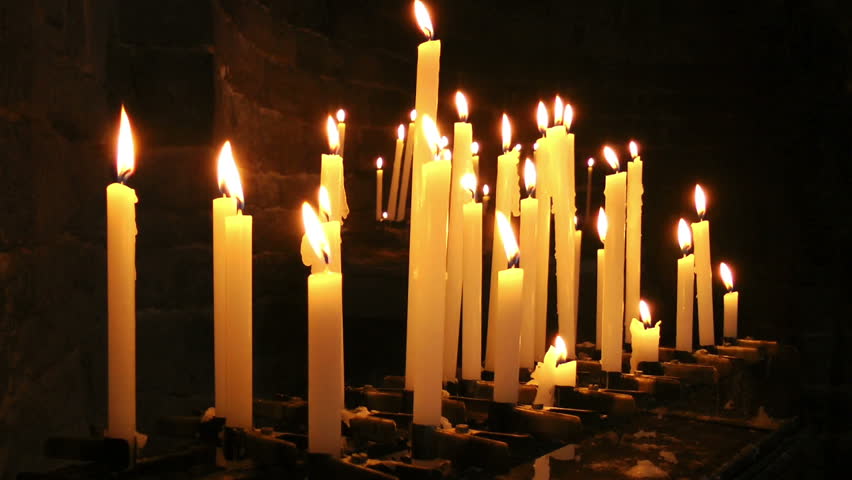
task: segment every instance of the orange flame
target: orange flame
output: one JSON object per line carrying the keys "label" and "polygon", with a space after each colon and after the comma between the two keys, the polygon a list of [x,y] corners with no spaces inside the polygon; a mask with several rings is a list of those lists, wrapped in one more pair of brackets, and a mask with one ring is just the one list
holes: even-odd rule
{"label": "orange flame", "polygon": [[225,196],[236,198],[238,206],[241,209],[244,202],[244,196],[242,188],[240,175],[234,159],[230,142],[226,141],[221,148],[217,164],[218,181],[220,190]]}
{"label": "orange flame", "polygon": [[556,352],[558,356],[559,360],[563,361],[567,359],[567,347],[564,340],[561,335],[557,335],[554,343]]}
{"label": "orange flame", "polygon": [[549,114],[546,107],[542,101],[539,101],[536,114],[537,126],[540,133],[544,135],[549,124]]}
{"label": "orange flame", "polygon": [[398,140],[400,140],[401,141],[405,139],[405,128],[403,124],[400,124],[397,131],[398,136]]}
{"label": "orange flame", "polygon": [[479,154],[479,152],[480,146],[478,142],[475,141],[471,143],[471,152],[474,156]]}
{"label": "orange flame", "polygon": [[414,10],[416,19],[420,28],[430,41],[432,40],[434,31],[430,15],[425,5],[419,0],[414,0]]}
{"label": "orange flame", "polygon": [[468,103],[463,93],[457,90],[455,99],[459,117],[461,122],[466,122],[468,117]]}
{"label": "orange flame", "polygon": [[122,104],[120,115],[120,124],[117,145],[117,162],[116,160],[118,182],[122,183],[134,172],[135,166],[135,153],[134,144],[130,122],[123,105]]}
{"label": "orange flame", "polygon": [[490,189],[488,185],[489,184],[484,184],[482,188],[482,192],[484,197],[488,197],[488,196],[490,193]]}
{"label": "orange flame", "polygon": [[731,270],[725,262],[720,262],[720,275],[727,290],[730,292],[733,290],[733,278]]}
{"label": "orange flame", "polygon": [[503,212],[497,211],[497,221],[499,233],[510,268],[517,266],[519,251],[518,245],[510,222]]}
{"label": "orange flame", "polygon": [[590,157],[587,161],[588,168],[593,168],[593,167],[595,163],[595,159]]}
{"label": "orange flame", "polygon": [[562,100],[558,94],[554,101],[554,125],[561,125],[563,121],[564,110],[564,106]]}
{"label": "orange flame", "polygon": [[432,151],[433,155],[437,155],[441,142],[441,135],[433,119],[428,115],[424,115],[422,119],[422,130],[425,138]]}
{"label": "orange flame", "polygon": [[318,202],[320,213],[328,220],[331,216],[331,209],[332,211],[330,196],[327,188],[322,184],[319,189],[318,196]]}
{"label": "orange flame", "polygon": [[327,127],[326,125],[329,148],[332,154],[337,154],[339,147],[340,142],[338,129],[334,119],[330,114],[327,120]]}
{"label": "orange flame", "polygon": [[379,171],[380,170],[383,168],[383,161],[382,157],[378,157],[376,161],[376,167]]}
{"label": "orange flame", "polygon": [[461,177],[461,184],[464,189],[470,192],[471,198],[475,198],[475,193],[477,186],[477,178],[475,174],[471,173],[467,173]]}
{"label": "orange flame", "polygon": [[410,119],[411,123],[414,123],[416,121],[417,115],[416,109],[412,109],[410,113]]}
{"label": "orange flame", "polygon": [[570,131],[572,124],[574,113],[572,106],[570,104],[566,104],[564,110],[563,119],[563,123],[566,129]]}
{"label": "orange flame", "polygon": [[631,140],[628,145],[630,154],[632,159],[634,159],[638,157],[638,146],[636,142],[632,140]]}
{"label": "orange flame", "polygon": [[652,328],[652,323],[651,316],[649,308],[647,304],[644,300],[640,300],[639,304],[639,308],[641,319],[646,328]]}
{"label": "orange flame", "polygon": [[608,220],[604,208],[600,206],[599,213],[597,223],[597,228],[599,236],[601,242],[604,243],[607,235],[608,229]]}
{"label": "orange flame", "polygon": [[687,224],[685,220],[681,218],[678,223],[677,232],[679,245],[684,255],[686,255],[691,247],[692,239],[692,235],[690,227]]}
{"label": "orange flame", "polygon": [[533,194],[535,187],[537,178],[536,173],[536,168],[534,163],[528,158],[526,158],[524,166],[524,177],[525,187],[529,195]]}
{"label": "orange flame", "polygon": [[344,110],[342,108],[337,111],[336,116],[338,123],[344,123],[345,121],[346,114]]}
{"label": "orange flame", "polygon": [[308,202],[303,202],[302,209],[302,213],[304,228],[310,244],[315,253],[318,257],[323,259],[327,266],[330,262],[331,250],[330,245],[324,230],[316,213]]}
{"label": "orange flame", "polygon": [[619,161],[617,156],[615,152],[612,148],[608,146],[604,146],[603,150],[603,154],[606,160],[613,169],[617,172],[619,168]]}
{"label": "orange flame", "polygon": [[706,196],[703,190],[700,185],[696,184],[694,197],[695,201],[695,206],[698,215],[702,220],[706,212]]}
{"label": "orange flame", "polygon": [[504,152],[506,152],[510,149],[511,141],[512,131],[508,116],[504,113],[502,117],[502,127],[501,131],[502,135],[502,144]]}

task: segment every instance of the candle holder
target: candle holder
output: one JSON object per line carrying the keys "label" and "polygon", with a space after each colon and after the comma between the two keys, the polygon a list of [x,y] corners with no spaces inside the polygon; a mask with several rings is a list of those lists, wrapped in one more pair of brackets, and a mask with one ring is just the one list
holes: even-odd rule
{"label": "candle holder", "polygon": [[410,434],[411,454],[413,459],[422,460],[430,460],[436,458],[438,450],[436,446],[436,427],[429,425],[420,425],[412,422]]}

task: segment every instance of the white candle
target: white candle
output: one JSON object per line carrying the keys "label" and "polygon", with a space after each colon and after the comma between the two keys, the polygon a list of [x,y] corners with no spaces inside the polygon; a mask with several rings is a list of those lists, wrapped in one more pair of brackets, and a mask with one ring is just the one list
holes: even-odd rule
{"label": "white candle", "polygon": [[[596,339],[595,343],[597,351],[601,349],[602,335],[602,321],[606,270],[605,267],[606,253],[604,248],[597,249],[597,269],[596,316]],[[608,225],[605,210],[601,207],[598,214],[597,229],[601,243],[605,245],[605,241],[607,232]]]}
{"label": "white candle", "polygon": [[632,319],[639,316],[638,307],[640,298],[641,265],[642,207],[644,187],[643,182],[643,165],[636,142],[632,141],[628,144],[632,160],[627,164],[627,214],[625,304],[624,320],[626,329],[625,338],[626,343],[631,343],[631,331],[628,327]]}
{"label": "white candle", "polygon": [[601,346],[602,357],[601,362],[603,370],[609,372],[621,372],[624,287],[625,223],[625,208],[626,172],[618,172],[618,159],[611,147],[604,147],[604,154],[610,165],[617,172],[606,176],[605,197],[605,208],[608,221],[608,232],[606,237],[605,250],[606,261]]}
{"label": "white candle", "polygon": [[226,253],[225,268],[226,272],[227,324],[230,357],[227,361],[229,397],[226,403],[229,409],[226,425],[247,429],[253,428],[253,405],[252,310],[252,217],[242,214],[242,199],[238,197],[238,214],[225,217],[225,239]]}
{"label": "white candle", "polygon": [[[498,164],[495,211],[507,216],[519,216],[519,208],[520,192],[518,186],[518,172],[519,152],[511,149],[511,127],[507,115],[503,113],[502,122],[502,132],[504,153],[498,157]],[[506,264],[499,253],[502,247],[496,213],[492,246],[492,262],[486,345],[485,369],[494,371],[495,365],[495,334],[494,325],[496,321],[497,281],[498,273],[506,268]]]}
{"label": "white candle", "polygon": [[555,386],[576,386],[576,361],[564,362],[567,356],[567,349],[561,336],[557,336],[554,345],[550,346],[544,356],[543,361],[538,363],[535,371],[530,375],[537,387],[536,396],[533,403],[548,407],[554,405]]}
{"label": "white candle", "polygon": [[633,336],[631,360],[631,370],[634,374],[638,369],[639,362],[655,362],[659,361],[659,354],[660,322],[653,324],[647,304],[641,300],[639,309],[642,319],[641,321],[635,318],[631,320],[630,328]]}
{"label": "white candle", "polygon": [[572,110],[569,104],[563,109],[561,100],[557,95],[554,114],[556,126],[547,129],[547,138],[549,161],[552,168],[552,191],[556,249],[557,281],[557,309],[559,324],[559,331],[565,341],[569,358],[574,358],[577,340],[576,307],[573,302],[574,282],[574,243],[575,239],[572,219],[575,215],[574,148],[574,135],[568,133],[572,119]]}
{"label": "white candle", "polygon": [[588,219],[590,214],[591,202],[592,182],[593,168],[595,162],[593,158],[589,158],[587,161],[587,178],[586,193],[585,212],[585,216],[584,218]]}
{"label": "white candle", "polygon": [[696,185],[695,194],[695,202],[700,221],[692,224],[695,263],[699,332],[699,342],[701,346],[715,345],[712,288],[712,275],[709,230],[709,222],[703,219],[706,209],[706,198],[703,190],[700,185]]}
{"label": "white candle", "polygon": [[[438,156],[436,160],[427,162],[422,166],[423,194],[417,207],[422,213],[422,238],[423,258],[416,271],[415,325],[415,371],[413,420],[415,424],[440,426],[442,398],[442,366],[444,339],[444,310],[446,290],[447,234],[451,164]],[[433,157],[437,150],[438,133],[433,120],[427,115],[423,115],[423,144],[432,145]]]}
{"label": "white candle", "polygon": [[[418,46],[418,56],[415,101],[415,108],[418,114],[412,134],[413,156],[412,165],[413,169],[409,256],[408,306],[406,349],[406,388],[410,390],[414,388],[414,380],[418,375],[416,363],[418,343],[414,341],[413,335],[420,330],[414,323],[426,312],[416,310],[420,308],[441,309],[441,329],[443,331],[444,297],[439,305],[433,304],[425,307],[418,301],[423,293],[418,285],[421,270],[437,260],[426,256],[427,247],[422,246],[425,228],[421,219],[425,214],[420,192],[424,185],[422,181],[422,166],[426,163],[432,161],[436,152],[423,135],[424,118],[429,117],[433,124],[436,117],[440,58],[440,41],[432,40],[433,28],[428,12],[422,2],[415,0],[414,5],[415,15],[421,28],[429,39]],[[439,348],[443,348],[443,338],[441,338]],[[445,271],[446,265],[442,262],[441,267]]]}
{"label": "white candle", "polygon": [[411,121],[408,128],[408,136],[405,143],[403,169],[397,208],[395,221],[403,221],[406,216],[407,203],[409,188],[411,184],[411,169],[413,161],[413,140],[415,125],[417,114],[416,110],[411,110],[410,115]]}
{"label": "white candle", "polygon": [[107,186],[107,242],[108,288],[108,415],[107,437],[126,439],[131,447],[131,455],[135,457],[136,413],[136,320],[135,297],[136,263],[135,258],[136,230],[135,205],[138,200],[134,190],[122,183],[134,172],[134,146],[129,120],[122,105],[117,146],[117,182]]}
{"label": "white candle", "polygon": [[720,265],[720,275],[728,292],[724,296],[724,312],[723,337],[733,339],[738,338],[738,292],[733,291],[733,277],[730,269],[726,263],[722,262]]}
{"label": "white candle", "polygon": [[465,189],[469,194],[469,201],[463,206],[464,220],[463,251],[463,293],[462,378],[466,380],[480,380],[482,367],[481,346],[481,337],[482,305],[481,293],[482,283],[482,204],[475,201],[476,183],[476,175],[468,174],[461,179]]}
{"label": "white candle", "polygon": [[677,315],[676,350],[692,352],[693,346],[693,325],[694,319],[693,308],[695,299],[694,282],[694,256],[689,253],[692,241],[690,229],[683,218],[678,221],[678,241],[684,256],[677,263]]}
{"label": "white candle", "polygon": [[479,143],[475,141],[471,143],[472,161],[472,166],[473,172],[478,178],[480,177],[479,166]]}
{"label": "white candle", "polygon": [[[341,409],[344,402],[343,374],[342,275],[325,268],[320,272],[311,274],[308,279],[308,450],[313,453],[322,453],[339,457],[341,450]],[[316,214],[308,204],[304,202],[302,210],[306,233],[314,253],[314,258],[320,258],[327,268],[331,249]]]}
{"label": "white candle", "polygon": [[376,193],[375,216],[376,221],[381,221],[383,209],[382,208],[383,186],[383,160],[380,156],[376,161]]}
{"label": "white candle", "polygon": [[543,102],[539,102],[537,110],[537,118],[538,128],[542,136],[535,144],[534,153],[536,164],[541,174],[536,187],[536,197],[539,201],[537,235],[537,242],[535,250],[535,308],[535,314],[534,353],[536,360],[542,360],[545,353],[547,322],[548,290],[548,283],[551,252],[550,237],[552,212],[550,186],[552,178],[552,169],[548,160],[548,149],[547,140],[545,136],[549,120],[549,114]]}
{"label": "white candle", "polygon": [[[574,310],[575,316],[578,315],[579,303],[579,287],[581,264],[582,230],[576,229],[577,225],[577,219],[575,216],[574,221],[575,230],[574,233],[574,265],[573,298]],[[575,318],[575,326],[577,322]]]}
{"label": "white candle", "polygon": [[403,167],[402,162],[402,156],[405,139],[405,129],[404,125],[400,124],[397,131],[397,137],[392,168],[392,174],[391,185],[388,202],[387,218],[392,221],[396,221],[398,195],[399,191],[400,175],[400,171]]}
{"label": "white candle", "polygon": [[501,403],[517,403],[519,388],[518,376],[519,368],[519,345],[522,291],[524,280],[524,270],[518,267],[520,253],[509,220],[503,212],[497,211],[496,216],[503,249],[509,267],[499,272],[495,318],[496,322],[494,339],[495,359],[493,401]]}
{"label": "white candle", "polygon": [[463,263],[463,204],[467,195],[461,181],[463,176],[472,171],[471,158],[472,127],[467,121],[468,109],[467,101],[461,92],[457,92],[456,100],[460,121],[454,124],[454,147],[452,163],[452,177],[450,187],[450,205],[448,231],[447,264],[447,288],[445,314],[444,373],[444,381],[456,378],[460,319],[462,303]]}
{"label": "white candle", "polygon": [[346,204],[344,185],[343,161],[342,156],[337,154],[340,145],[339,140],[339,133],[333,119],[330,115],[327,120],[327,130],[328,138],[331,154],[326,155],[322,154],[321,171],[321,185],[325,186],[328,191],[332,204],[331,220],[340,221],[348,215],[348,207]]}
{"label": "white candle", "polygon": [[537,236],[539,201],[535,196],[536,184],[536,167],[528,157],[524,167],[524,180],[528,197],[521,201],[521,219],[520,244],[530,261],[525,264],[525,269],[522,298],[521,339],[520,367],[531,369],[535,367],[535,327],[537,264],[536,250],[538,242]]}
{"label": "white candle", "polygon": [[233,157],[230,142],[226,141],[221,149],[218,159],[218,184],[223,196],[213,200],[212,226],[213,234],[214,298],[214,359],[215,381],[215,402],[216,414],[221,417],[228,417],[229,410],[227,403],[229,393],[227,371],[227,361],[230,356],[228,352],[230,345],[227,327],[227,300],[225,288],[226,279],[225,268],[225,218],[236,214],[237,206],[237,200],[231,193],[235,177],[236,167]]}

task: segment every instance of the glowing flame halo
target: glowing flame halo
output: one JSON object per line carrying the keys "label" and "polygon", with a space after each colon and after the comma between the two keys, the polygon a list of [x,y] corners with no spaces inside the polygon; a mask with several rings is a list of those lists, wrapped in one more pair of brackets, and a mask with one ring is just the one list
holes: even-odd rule
{"label": "glowing flame halo", "polygon": [[414,0],[414,9],[415,17],[420,28],[429,40],[433,40],[434,30],[429,12],[424,3],[419,0]]}

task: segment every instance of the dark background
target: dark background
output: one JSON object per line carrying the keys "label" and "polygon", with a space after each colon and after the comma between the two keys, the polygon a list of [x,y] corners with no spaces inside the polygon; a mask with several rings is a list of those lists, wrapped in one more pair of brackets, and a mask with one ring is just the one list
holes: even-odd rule
{"label": "dark background", "polygon": [[[230,0],[35,0],[30,2],[0,1],[0,443],[0,477],[53,466],[38,454],[47,435],[87,433],[104,428],[106,407],[105,187],[114,180],[114,141],[120,103],[127,104],[137,143],[137,172],[128,182],[138,193],[138,363],[139,429],[146,432],[159,415],[189,413],[212,404],[210,202],[217,194],[213,159],[222,140],[231,138],[243,174],[249,214],[255,216],[254,313],[256,394],[306,390],[305,270],[299,258],[299,203],[315,196],[324,144],[324,117],[341,106],[347,109],[346,182],[353,211],[344,232],[346,378],[353,383],[378,382],[384,373],[402,373],[403,361],[407,230],[376,228],[373,220],[373,161],[378,154],[391,159],[396,129],[412,108],[417,44],[422,41],[408,1]],[[793,343],[803,353],[806,414],[828,421],[826,432],[844,429],[850,397],[849,254],[850,6],[842,1],[677,2],[673,1],[493,2],[430,1],[437,38],[442,40],[440,122],[448,135],[455,117],[453,94],[459,88],[468,93],[475,138],[482,143],[482,180],[493,185],[502,111],[509,113],[527,153],[535,137],[534,104],[558,93],[575,107],[579,213],[585,208],[585,160],[609,141],[626,157],[627,140],[638,139],[646,165],[642,289],[663,324],[663,343],[674,343],[676,219],[695,220],[691,194],[697,181],[708,191],[714,271],[719,260],[731,261],[740,295],[741,334]],[[585,230],[580,340],[592,337],[595,230]],[[601,204],[605,168],[595,168],[592,212]],[[849,435],[825,437],[827,452],[837,451]],[[721,324],[721,285],[716,281],[717,323]]]}

